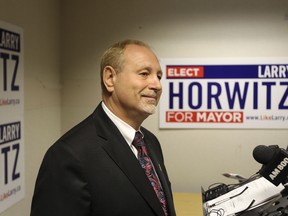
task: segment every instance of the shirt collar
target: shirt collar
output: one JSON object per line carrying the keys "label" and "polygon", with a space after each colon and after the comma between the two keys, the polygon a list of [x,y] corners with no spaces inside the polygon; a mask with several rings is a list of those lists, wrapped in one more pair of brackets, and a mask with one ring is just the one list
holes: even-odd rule
{"label": "shirt collar", "polygon": [[134,139],[136,130],[128,124],[122,120],[112,113],[106,105],[102,101],[102,107],[105,112],[112,121],[116,126],[119,130],[122,135],[130,147],[131,147],[133,139]]}

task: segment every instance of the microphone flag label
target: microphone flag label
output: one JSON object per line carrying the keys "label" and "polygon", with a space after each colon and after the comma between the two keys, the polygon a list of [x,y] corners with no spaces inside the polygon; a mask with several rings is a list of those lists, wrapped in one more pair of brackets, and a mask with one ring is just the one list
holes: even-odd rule
{"label": "microphone flag label", "polygon": [[288,167],[288,155],[284,150],[280,149],[279,150],[277,153],[272,159],[270,163],[263,165],[259,172],[260,174],[276,186],[278,186],[280,183],[285,184],[287,183]]}

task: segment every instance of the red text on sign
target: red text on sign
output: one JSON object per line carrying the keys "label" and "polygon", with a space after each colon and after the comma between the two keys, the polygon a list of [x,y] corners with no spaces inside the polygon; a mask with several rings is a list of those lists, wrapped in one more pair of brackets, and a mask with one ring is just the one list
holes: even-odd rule
{"label": "red text on sign", "polygon": [[202,66],[167,66],[166,69],[166,77],[169,78],[200,78],[204,77],[204,67]]}
{"label": "red text on sign", "polygon": [[201,112],[181,111],[167,111],[166,114],[166,122],[171,122],[192,123],[190,122],[199,123],[243,123],[243,112]]}

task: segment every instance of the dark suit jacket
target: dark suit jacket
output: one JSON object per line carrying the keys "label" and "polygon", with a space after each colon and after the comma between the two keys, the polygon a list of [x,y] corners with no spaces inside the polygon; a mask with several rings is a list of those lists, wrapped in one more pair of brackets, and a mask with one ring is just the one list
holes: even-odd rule
{"label": "dark suit jacket", "polygon": [[[156,195],[149,181],[139,163],[137,159],[116,127],[103,110],[100,104],[95,111],[87,118],[68,132],[55,143],[47,152],[40,168],[35,187],[31,210],[31,216],[145,216],[164,216],[164,215]],[[149,153],[161,181],[167,200],[170,216],[176,216],[175,212],[173,202],[170,184],[164,164],[163,157],[160,145],[156,137],[151,132],[141,127]]]}

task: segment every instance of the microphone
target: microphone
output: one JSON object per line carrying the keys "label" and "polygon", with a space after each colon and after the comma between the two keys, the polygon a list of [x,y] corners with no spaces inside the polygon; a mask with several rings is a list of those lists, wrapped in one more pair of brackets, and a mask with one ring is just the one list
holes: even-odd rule
{"label": "microphone", "polygon": [[253,151],[253,156],[256,161],[261,164],[265,165],[269,163],[275,155],[277,150],[275,150],[280,148],[276,145],[268,146],[270,147],[263,145],[258,145],[260,146],[256,146]]}
{"label": "microphone", "polygon": [[253,156],[255,160],[263,165],[259,171],[260,175],[261,175],[272,183],[277,187],[280,183],[284,184],[287,182],[288,170],[288,153],[284,150],[280,148],[276,145],[266,146],[261,145],[254,148],[253,152]]}

